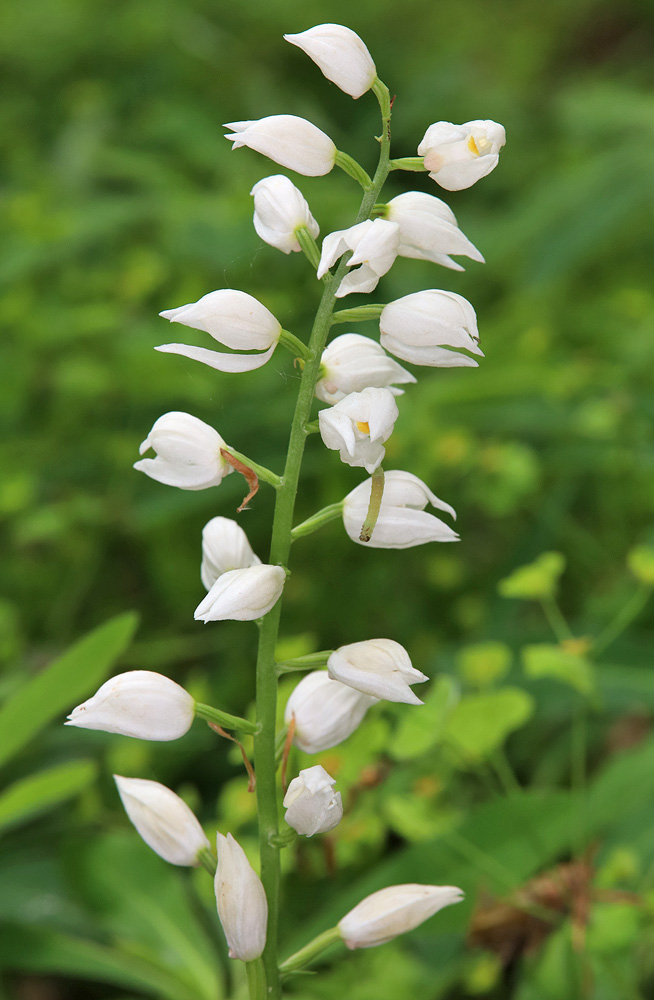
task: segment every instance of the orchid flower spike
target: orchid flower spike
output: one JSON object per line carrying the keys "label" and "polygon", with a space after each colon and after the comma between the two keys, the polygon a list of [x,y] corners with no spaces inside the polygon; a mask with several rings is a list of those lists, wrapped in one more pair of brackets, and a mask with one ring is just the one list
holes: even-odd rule
{"label": "orchid flower spike", "polygon": [[184,344],[167,344],[156,347],[156,351],[181,355],[200,362],[220,371],[231,373],[240,373],[261,367],[270,359],[282,332],[281,325],[269,310],[254,297],[242,291],[231,289],[221,289],[206,294],[196,302],[163,311],[158,315],[166,319],[207,333],[220,343],[235,350],[262,351],[256,354],[230,354]]}
{"label": "orchid flower spike", "polygon": [[430,177],[446,190],[458,191],[469,187],[488,174],[498,165],[499,153],[506,140],[505,128],[492,120],[475,120],[459,125],[441,121],[430,125],[418,147],[418,154],[424,158],[424,165]]}
{"label": "orchid flower spike", "polygon": [[369,90],[377,77],[376,67],[367,48],[359,36],[349,28],[338,24],[328,23],[315,26],[301,33],[283,35],[286,40],[302,49],[316,64],[328,80],[334,83],[347,94],[356,100]]}
{"label": "orchid flower spike", "polygon": [[188,490],[199,490],[219,485],[223,478],[233,471],[231,465],[221,456],[221,448],[225,446],[225,442],[218,432],[204,422],[188,413],[174,411],[162,415],[155,423],[139,449],[141,455],[151,448],[156,452],[156,457],[143,459],[134,463],[134,468],[161,483]]}

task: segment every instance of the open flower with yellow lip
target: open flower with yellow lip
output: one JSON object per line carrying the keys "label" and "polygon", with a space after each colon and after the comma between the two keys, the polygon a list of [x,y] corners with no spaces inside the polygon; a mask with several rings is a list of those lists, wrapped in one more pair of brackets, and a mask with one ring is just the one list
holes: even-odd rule
{"label": "open flower with yellow lip", "polygon": [[468,188],[495,169],[499,160],[499,152],[506,139],[504,126],[490,120],[474,120],[460,125],[442,121],[430,125],[418,147],[418,154],[424,158],[424,165],[433,180],[446,190],[455,191]]}
{"label": "open flower with yellow lip", "polygon": [[385,451],[383,444],[391,435],[399,412],[391,389],[368,387],[357,393],[351,393],[332,407],[319,411],[319,426],[322,439],[328,449],[339,451],[342,462],[354,467],[364,467],[371,475],[384,459]]}

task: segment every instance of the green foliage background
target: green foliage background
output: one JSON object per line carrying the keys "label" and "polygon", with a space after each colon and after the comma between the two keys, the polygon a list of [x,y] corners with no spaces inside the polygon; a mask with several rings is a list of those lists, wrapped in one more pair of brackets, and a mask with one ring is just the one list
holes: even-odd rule
{"label": "green foliage background", "polygon": [[[654,297],[651,284],[654,127],[651,51],[654,23],[646,0],[480,0],[242,3],[213,0],[34,0],[8,5],[1,16],[0,46],[6,79],[1,116],[2,191],[0,512],[2,539],[0,774],[0,997],[35,1000],[66,998],[217,998],[244,987],[226,959],[207,878],[186,879],[150,853],[127,825],[110,777],[112,772],[159,779],[182,793],[207,825],[254,843],[251,805],[237,757],[198,724],[182,742],[158,745],[62,728],[58,720],[114,669],[146,668],[172,675],[202,700],[242,713],[253,695],[254,628],[230,622],[204,628],[191,615],[203,592],[198,573],[200,528],[214,514],[232,515],[243,494],[234,475],[218,491],[176,492],[130,472],[140,442],[161,412],[186,409],[216,426],[231,445],[278,471],[294,401],[295,373],[282,351],[261,371],[229,378],[151,349],[170,335],[158,312],[227,285],[255,294],[296,335],[305,337],[318,293],[304,260],[262,246],[251,226],[251,185],[279,168],[248,150],[231,153],[220,122],[288,112],[310,118],[367,167],[375,161],[376,104],[347,98],[280,35],[331,19],[361,33],[394,94],[394,155],[411,155],[431,121],[493,118],[506,124],[508,139],[498,170],[471,190],[444,196],[487,261],[460,274],[400,259],[375,293],[376,302],[441,284],[470,298],[477,310],[485,359],[477,370],[415,370],[420,382],[405,394],[385,466],[412,470],[457,509],[462,543],[390,552],[353,547],[337,522],[295,547],[283,623],[286,656],[385,634],[407,645],[417,666],[434,678],[423,710],[376,709],[351,740],[319,758],[338,778],[350,808],[329,856],[318,843],[302,843],[285,887],[284,942],[288,951],[337,919],[364,894],[395,880],[461,884],[468,902],[391,945],[328,962],[324,976],[298,978],[288,986],[298,998],[397,996],[620,1000],[650,995],[654,895],[654,754],[651,620],[646,609],[653,531]],[[594,898],[584,947],[573,947],[568,906],[543,943],[511,958],[463,942],[475,901],[509,894],[536,874],[591,847],[594,852]],[[562,649],[532,595],[550,601],[557,573],[507,597],[496,586],[515,569],[552,550],[566,557],[559,602],[575,636],[589,641]],[[298,516],[341,498],[360,478],[312,438]],[[351,180],[335,175],[298,181],[324,233],[350,224],[358,197]],[[260,555],[267,551],[272,501],[265,485],[241,521]],[[121,617],[49,674],[42,671],[84,633],[129,609],[142,620],[131,646],[132,618]],[[590,643],[622,610],[632,626],[612,643]],[[393,175],[389,195],[411,186],[439,194],[425,175]]]}

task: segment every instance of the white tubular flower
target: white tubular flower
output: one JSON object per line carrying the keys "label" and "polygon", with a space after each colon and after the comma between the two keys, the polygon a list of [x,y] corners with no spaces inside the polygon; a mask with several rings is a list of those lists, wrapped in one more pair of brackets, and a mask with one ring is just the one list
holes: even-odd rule
{"label": "white tubular flower", "polygon": [[463,890],[452,886],[436,886],[416,884],[403,884],[382,889],[368,896],[343,917],[338,924],[340,935],[347,947],[351,949],[372,947],[386,943],[394,938],[415,928],[444,907],[460,902],[463,898]]}
{"label": "white tubular flower", "polygon": [[427,260],[455,270],[463,270],[462,266],[451,259],[450,254],[466,256],[476,261],[484,262],[483,256],[459,229],[454,213],[441,199],[423,192],[409,191],[395,197],[387,204],[385,218],[398,224],[400,228],[399,255],[408,258]]}
{"label": "white tubular flower", "polygon": [[469,187],[488,174],[497,166],[500,150],[506,140],[505,128],[501,125],[491,120],[474,120],[461,125],[440,121],[429,126],[418,148],[418,154],[424,158],[424,166],[430,173],[430,177],[446,190],[458,191]]}
{"label": "white tubular flower", "polygon": [[296,230],[301,227],[306,227],[314,239],[319,235],[319,227],[309,208],[308,204],[300,191],[286,176],[277,174],[263,179],[256,183],[250,192],[254,199],[254,227],[260,238],[270,245],[287,254],[302,251],[296,236]]}
{"label": "white tubular flower", "polygon": [[345,497],[343,511],[343,521],[346,532],[353,541],[374,548],[407,548],[434,541],[441,542],[458,541],[459,537],[445,522],[424,510],[428,503],[456,518],[456,513],[452,507],[437,498],[419,478],[406,471],[393,470],[386,473],[380,511],[370,540],[364,543],[360,541],[360,532],[368,511],[372,480],[368,478]]}
{"label": "white tubular flower", "polygon": [[217,868],[214,882],[218,915],[229,946],[229,957],[247,962],[259,958],[265,948],[268,910],[265,892],[260,879],[250,865],[243,850],[231,834],[224,835],[217,833]]}
{"label": "white tubular flower", "polygon": [[233,149],[245,146],[261,153],[281,165],[306,176],[320,176],[329,173],[334,166],[337,149],[331,139],[317,127],[305,119],[291,115],[277,115],[255,120],[227,123],[223,126],[233,131],[224,137],[233,142]]}
{"label": "white tubular flower", "polygon": [[196,302],[160,312],[160,317],[207,333],[220,343],[235,350],[264,351],[258,354],[227,354],[185,344],[167,344],[156,347],[156,351],[181,355],[200,362],[223,372],[238,373],[255,369],[265,364],[271,357],[283,329],[273,314],[254,297],[242,291],[233,289],[220,289],[206,294]]}
{"label": "white tubular flower", "polygon": [[173,411],[160,416],[138,450],[142,456],[151,447],[156,453],[156,458],[137,461],[133,467],[161,483],[188,490],[199,490],[219,485],[223,478],[231,472],[233,468],[221,457],[220,450],[226,443],[218,432],[204,422],[188,413]]}
{"label": "white tubular flower", "polygon": [[190,729],[195,715],[195,702],[189,693],[174,681],[156,672],[138,670],[119,674],[103,684],[94,696],[75,708],[69,716],[66,725],[118,734],[151,741],[168,741],[178,739]]}
{"label": "white tubular flower", "polygon": [[374,639],[341,646],[330,655],[327,664],[329,676],[364,693],[380,699],[410,704],[419,705],[424,703],[411,690],[410,685],[427,681],[428,677],[413,667],[408,652],[398,643],[389,639]]}
{"label": "white tubular flower", "polygon": [[194,613],[194,618],[205,622],[226,620],[249,621],[263,617],[275,604],[281,595],[284,586],[286,574],[281,566],[265,564],[226,571],[220,575]]}
{"label": "white tubular flower", "polygon": [[319,400],[333,405],[343,399],[352,392],[358,392],[368,387],[388,388],[395,395],[401,395],[404,390],[394,387],[392,383],[416,383],[415,377],[385,353],[379,343],[361,335],[348,332],[337,337],[324,349],[321,360],[321,368],[322,376],[315,387],[315,394]]}
{"label": "white tubular flower", "polygon": [[321,410],[318,414],[321,437],[327,448],[339,451],[342,462],[354,467],[364,467],[368,473],[372,474],[384,458],[385,452],[383,444],[390,436],[399,413],[393,393],[389,389],[369,387],[360,392],[350,394],[330,408]]}
{"label": "white tubular flower", "polygon": [[327,23],[313,27],[301,33],[283,35],[286,40],[302,49],[316,64],[328,80],[334,83],[347,94],[357,99],[371,88],[377,76],[376,67],[367,48],[359,36],[349,28],[338,24]]}
{"label": "white tubular flower", "polygon": [[315,671],[305,676],[296,687],[288,700],[285,712],[285,722],[287,726],[295,717],[295,732],[293,741],[298,748],[309,754],[317,753],[335,746],[342,742],[358,727],[369,707],[378,700],[331,679],[325,671]]}
{"label": "white tubular flower", "polygon": [[253,552],[245,531],[233,520],[218,516],[211,519],[204,527],[202,533],[202,549],[201,580],[206,589],[210,590],[220,576],[229,571],[260,565],[262,560]]}
{"label": "white tubular flower", "polygon": [[341,793],[332,791],[336,782],[321,765],[316,765],[300,771],[299,775],[291,781],[282,803],[286,810],[285,822],[302,835],[309,837],[315,834],[328,832],[338,825],[343,815]]}
{"label": "white tubular flower", "polygon": [[471,304],[462,296],[452,292],[431,289],[410,294],[389,303],[383,309],[380,318],[381,346],[402,360],[415,364],[433,367],[475,367],[479,364],[474,359],[451,348],[461,348],[483,358],[483,354],[478,344],[479,337],[475,311]]}
{"label": "white tubular flower", "polygon": [[198,853],[204,849],[209,849],[210,844],[194,814],[182,799],[166,786],[152,780],[129,778],[113,775],[119,794],[128,817],[145,843],[161,857],[171,864],[183,866],[195,866],[198,862]]}
{"label": "white tubular flower", "polygon": [[399,252],[400,230],[398,224],[381,219],[365,221],[342,231],[337,231],[326,236],[322,245],[322,252],[317,273],[317,278],[322,278],[341,256],[348,251],[354,251],[346,266],[354,269],[345,276],[336,293],[336,298],[341,298],[351,293],[368,293],[375,289],[380,277],[390,269]]}

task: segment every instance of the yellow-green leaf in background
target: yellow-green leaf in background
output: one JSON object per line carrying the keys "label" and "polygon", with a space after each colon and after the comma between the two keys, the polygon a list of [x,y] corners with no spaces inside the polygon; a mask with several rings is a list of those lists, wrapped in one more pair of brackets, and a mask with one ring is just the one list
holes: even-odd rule
{"label": "yellow-green leaf in background", "polygon": [[457,669],[464,680],[473,687],[484,688],[492,686],[495,682],[504,678],[510,668],[512,657],[511,649],[502,642],[489,642],[471,645],[463,648],[457,655]]}
{"label": "yellow-green leaf in background", "polygon": [[507,577],[500,581],[498,585],[498,590],[501,596],[526,600],[535,599],[545,599],[554,595],[556,591],[558,580],[565,568],[565,558],[561,553],[552,551],[543,553],[532,563],[518,568]]}
{"label": "yellow-green leaf in background", "polygon": [[631,549],[627,555],[627,564],[630,570],[637,579],[642,583],[648,586],[654,586],[654,547],[642,545]]}
{"label": "yellow-green leaf in background", "polygon": [[94,762],[81,760],[65,763],[18,780],[7,787],[0,795],[0,833],[5,831],[55,807],[65,800],[77,794],[95,779],[97,769]]}
{"label": "yellow-green leaf in background", "polygon": [[595,678],[592,664],[582,656],[564,649],[557,645],[545,644],[535,644],[524,647],[521,652],[523,667],[526,675],[534,679],[548,677],[566,684],[583,694],[589,695],[595,688]]}
{"label": "yellow-green leaf in background", "polygon": [[512,732],[522,727],[534,712],[534,699],[526,692],[516,687],[506,687],[500,690],[463,697],[448,717],[443,736],[444,740],[466,759],[479,760],[487,757],[500,747]]}
{"label": "yellow-green leaf in background", "polygon": [[455,681],[447,675],[440,675],[424,696],[424,704],[401,714],[399,723],[388,746],[388,750],[395,760],[406,761],[422,756],[429,748],[441,739],[447,716],[457,701],[458,693]]}

